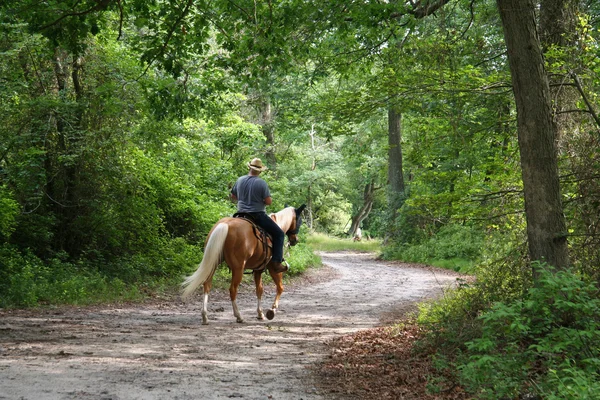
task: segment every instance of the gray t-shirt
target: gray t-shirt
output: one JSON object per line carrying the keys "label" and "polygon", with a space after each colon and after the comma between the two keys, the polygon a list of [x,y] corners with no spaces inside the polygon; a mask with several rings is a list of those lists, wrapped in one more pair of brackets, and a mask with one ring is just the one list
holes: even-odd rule
{"label": "gray t-shirt", "polygon": [[264,201],[266,198],[271,196],[267,183],[262,179],[257,176],[250,175],[246,175],[239,178],[238,179],[230,192],[237,197],[238,201],[237,206],[238,212],[265,212],[266,208]]}

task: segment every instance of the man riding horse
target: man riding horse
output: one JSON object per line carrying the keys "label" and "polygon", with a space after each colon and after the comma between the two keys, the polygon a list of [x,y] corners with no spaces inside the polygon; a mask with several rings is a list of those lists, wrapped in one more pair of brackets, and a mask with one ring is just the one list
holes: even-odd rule
{"label": "man riding horse", "polygon": [[272,267],[273,271],[278,273],[287,271],[288,267],[283,262],[283,252],[284,238],[285,234],[275,221],[268,216],[266,212],[266,206],[272,205],[272,200],[269,188],[267,184],[259,175],[264,171],[268,169],[259,158],[255,158],[247,164],[249,170],[248,174],[238,178],[231,191],[231,197],[232,201],[237,202],[237,209],[238,213],[250,214],[254,221],[268,233],[272,236]]}
{"label": "man riding horse", "polygon": [[267,269],[276,287],[276,295],[271,309],[267,311],[267,318],[272,320],[279,305],[279,300],[283,291],[283,273],[289,268],[282,264],[284,235],[288,236],[289,243],[293,247],[298,241],[298,233],[302,222],[301,215],[306,206],[302,204],[299,208],[287,207],[269,217],[265,211],[266,206],[272,203],[270,192],[267,184],[259,176],[261,172],[267,169],[259,158],[255,158],[248,164],[249,174],[239,178],[230,192],[232,200],[237,201],[238,213],[249,215],[267,232],[272,235],[272,252],[270,252],[268,244],[257,235],[253,223],[246,218],[225,217],[220,219],[209,232],[204,249],[204,255],[195,272],[186,278],[182,285],[184,289],[182,294],[183,298],[189,297],[199,286],[203,284],[202,324],[208,324],[208,296],[212,286],[212,279],[217,267],[224,261],[228,266],[232,275],[229,292],[234,314],[238,323],[244,321],[237,305],[236,300],[239,286],[242,281],[244,270],[252,270],[256,287],[257,303],[257,319],[264,319],[261,303],[263,292],[262,273]]}

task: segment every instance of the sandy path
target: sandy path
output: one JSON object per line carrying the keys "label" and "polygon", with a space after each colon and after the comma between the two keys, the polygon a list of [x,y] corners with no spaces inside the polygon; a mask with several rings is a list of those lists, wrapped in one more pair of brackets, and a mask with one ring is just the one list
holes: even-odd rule
{"label": "sandy path", "polygon": [[[236,324],[226,293],[216,293],[211,296],[209,308],[210,326],[201,325],[200,296],[186,304],[176,300],[147,304],[58,309],[52,310],[0,311],[0,399],[100,399],[104,400],[155,399],[275,399],[310,400],[332,398],[319,391],[313,383],[310,366],[327,355],[326,341],[332,337],[375,326],[389,320],[416,301],[440,294],[443,288],[455,282],[457,275],[444,271],[376,261],[372,255],[355,253],[326,253],[321,255],[327,267],[314,273],[302,282],[287,287],[280,304],[281,310],[272,321],[258,321],[255,317],[256,302],[252,287],[242,287],[238,303],[246,323]],[[272,302],[274,287],[266,286],[264,307]]]}

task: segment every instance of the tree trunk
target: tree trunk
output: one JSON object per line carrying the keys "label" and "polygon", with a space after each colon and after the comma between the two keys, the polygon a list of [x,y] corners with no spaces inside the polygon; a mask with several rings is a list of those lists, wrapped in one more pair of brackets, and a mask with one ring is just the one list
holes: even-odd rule
{"label": "tree trunk", "polygon": [[405,189],[403,174],[401,141],[401,114],[392,107],[388,108],[388,143],[389,147],[388,152],[388,177],[391,190],[393,194],[403,194]]}
{"label": "tree trunk", "polygon": [[261,121],[262,131],[266,139],[267,144],[267,148],[265,151],[266,164],[272,172],[277,171],[277,162],[275,154],[274,122],[273,110],[269,99],[265,98],[261,103]]}
{"label": "tree trunk", "polygon": [[517,112],[518,140],[520,149],[529,253],[531,260],[542,260],[558,268],[565,268],[569,263],[566,234],[566,224],[561,203],[556,146],[556,127],[552,118],[549,83],[546,75],[540,42],[536,29],[535,9],[533,0],[497,0],[507,48]]}
{"label": "tree trunk", "polygon": [[544,54],[553,47],[558,48],[561,52],[554,52],[550,62],[554,64],[560,64],[562,68],[561,74],[550,74],[550,82],[551,98],[553,102],[554,118],[557,125],[558,140],[578,129],[582,118],[582,114],[569,112],[578,108],[577,102],[581,99],[576,87],[571,86],[572,79],[569,75],[569,71],[581,71],[582,65],[576,65],[578,59],[577,55],[581,50],[577,48],[578,39],[577,35],[579,0],[542,0],[540,4],[540,38]]}
{"label": "tree trunk", "polygon": [[367,218],[373,206],[374,198],[375,185],[373,181],[365,185],[363,196],[363,204],[359,211],[352,217],[352,223],[347,235],[353,237],[363,220]]}
{"label": "tree trunk", "polygon": [[542,0],[540,3],[540,39],[545,52],[552,46],[568,47],[576,44],[577,38],[578,11],[580,0]]}

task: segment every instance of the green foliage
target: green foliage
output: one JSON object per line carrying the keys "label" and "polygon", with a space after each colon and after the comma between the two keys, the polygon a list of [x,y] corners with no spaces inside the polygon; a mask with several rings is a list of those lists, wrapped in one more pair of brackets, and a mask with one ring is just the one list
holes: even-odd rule
{"label": "green foliage", "polygon": [[124,283],[121,279],[108,277],[97,271],[88,268],[82,269],[80,265],[67,262],[59,258],[55,258],[45,262],[29,252],[23,254],[12,246],[4,245],[0,250],[0,293],[0,307],[28,307],[40,304],[89,304],[101,301],[119,301],[136,299],[140,297],[138,290],[135,286]]}
{"label": "green foliage", "polygon": [[439,266],[449,266],[456,271],[469,272],[476,261],[480,259],[483,253],[484,240],[484,236],[481,231],[473,227],[461,225],[452,224],[443,227],[432,237],[417,244],[407,244],[400,246],[390,246],[384,250],[384,257],[392,259],[397,259],[412,262],[427,263]]}
{"label": "green foliage", "polygon": [[370,252],[379,253],[381,249],[381,242],[375,239],[371,240],[366,240],[364,237],[362,241],[353,241],[352,239],[335,237],[315,232],[308,235],[307,240],[308,246],[315,251],[349,251]]}
{"label": "green foliage", "polygon": [[446,291],[441,299],[420,304],[417,320],[418,324],[423,327],[427,334],[423,344],[438,350],[437,355],[440,360],[453,358],[464,349],[464,343],[478,336],[481,330],[480,325],[475,319],[480,312],[488,307],[490,300],[484,291],[476,284],[471,284],[460,280],[457,289]]}
{"label": "green foliage", "polygon": [[313,250],[312,246],[310,244],[310,235],[306,226],[304,224],[299,231],[298,242],[295,246],[291,246],[284,248],[284,259],[289,263],[289,271],[285,274],[291,277],[300,275],[309,270],[307,269],[321,266],[321,259]]}
{"label": "green foliage", "polygon": [[5,186],[0,186],[0,239],[4,238],[5,239],[10,237],[15,228],[16,222],[16,218],[19,208],[18,203],[14,199],[11,193],[7,190]]}
{"label": "green foliage", "polygon": [[465,357],[458,365],[462,383],[483,398],[513,397],[526,393],[553,394],[554,398],[572,398],[572,394],[590,393],[588,384],[597,385],[600,362],[600,349],[597,344],[600,338],[600,302],[595,284],[586,282],[571,271],[556,271],[542,265],[536,265],[537,284],[530,288],[521,299],[510,302],[498,302],[480,316],[481,336],[467,342]]}

